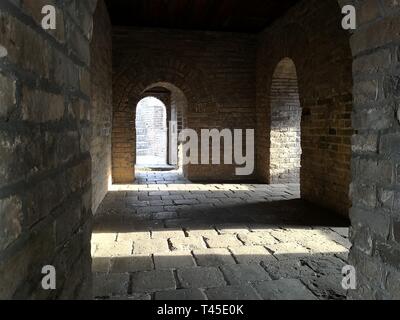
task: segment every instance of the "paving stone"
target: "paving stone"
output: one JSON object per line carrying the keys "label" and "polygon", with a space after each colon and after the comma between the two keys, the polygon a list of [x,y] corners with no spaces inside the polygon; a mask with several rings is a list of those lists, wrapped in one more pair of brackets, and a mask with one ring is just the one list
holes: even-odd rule
{"label": "paving stone", "polygon": [[137,294],[133,293],[132,295],[126,296],[115,296],[110,298],[109,300],[151,300],[151,295],[149,294]]}
{"label": "paving stone", "polygon": [[95,257],[109,257],[126,256],[130,256],[132,253],[132,249],[133,245],[132,241],[124,241],[120,242],[112,242],[102,243],[98,245],[96,250],[93,255]]}
{"label": "paving stone", "polygon": [[92,233],[91,243],[92,242],[97,243],[114,242],[116,241],[117,235],[116,233]]}
{"label": "paving stone", "polygon": [[111,259],[111,266],[110,271],[114,273],[143,271],[153,270],[154,268],[152,259],[150,255],[136,255],[129,257],[117,257]]}
{"label": "paving stone", "polygon": [[262,263],[265,269],[271,277],[272,279],[277,280],[286,278],[293,279],[303,279],[315,275],[315,272],[301,259],[290,259],[292,260],[271,261]]}
{"label": "paving stone", "polygon": [[269,274],[260,265],[254,264],[244,265],[246,264],[241,264],[237,265],[230,265],[222,266],[221,269],[227,280],[230,285],[238,285],[250,282],[254,282],[261,281],[271,280]]}
{"label": "paving stone", "polygon": [[240,247],[230,247],[229,249],[233,254],[238,263],[243,264],[258,264],[263,261],[274,261],[276,260],[264,247],[260,246],[244,246]]}
{"label": "paving stone", "polygon": [[163,207],[161,206],[147,206],[145,207],[141,207],[137,209],[137,213],[140,214],[150,214],[159,212],[163,212]]}
{"label": "paving stone", "polygon": [[237,239],[236,235],[226,234],[222,235],[220,235],[209,237],[211,236],[204,236],[206,242],[210,248],[225,248],[230,246],[235,247],[240,246],[243,244]]}
{"label": "paving stone", "polygon": [[185,267],[193,267],[196,265],[192,255],[189,251],[171,251],[173,252],[161,253],[154,253],[154,263],[156,269],[173,269]]}
{"label": "paving stone", "polygon": [[207,300],[207,298],[203,291],[199,289],[179,289],[181,290],[166,291],[156,292],[155,295],[155,300],[173,300],[177,301],[194,300]]}
{"label": "paving stone", "polygon": [[166,239],[153,239],[149,240],[138,240],[133,243],[133,254],[151,254],[157,252],[161,253],[165,252],[169,252],[169,248],[168,243]]}
{"label": "paving stone", "polygon": [[[99,218],[97,224],[127,231],[118,233],[97,231],[92,237],[93,271],[115,274],[131,272],[135,277],[143,271],[171,272],[175,268],[179,287],[190,288],[175,290],[175,274],[147,276],[143,288],[135,289],[133,294],[106,294],[101,298],[133,300],[138,299],[151,299],[150,292],[158,299],[205,299],[205,293],[198,288],[206,289],[220,299],[240,299],[244,291],[254,292],[250,286],[268,282],[270,287],[274,280],[300,279],[314,294],[313,298],[330,299],[344,299],[343,291],[340,284],[342,259],[346,261],[349,247],[348,228],[306,227],[296,227],[298,208],[277,206],[266,201],[277,199],[290,199],[299,187],[259,185],[189,184],[175,179],[174,174],[161,173],[164,182],[160,183],[159,173],[147,173],[142,176],[146,185],[131,185],[127,191],[109,193],[99,210],[108,216],[102,222]],[[172,200],[183,200],[181,205],[171,205]],[[163,285],[156,284],[165,278],[171,280]],[[271,208],[271,215],[265,213],[266,207]],[[177,212],[186,218],[176,219]],[[185,200],[197,202],[190,206]],[[286,290],[291,289],[291,285],[286,284]],[[216,191],[222,196],[214,197]],[[196,261],[201,267],[195,267]],[[275,252],[275,256],[268,249]]]}
{"label": "paving stone", "polygon": [[343,237],[345,238],[349,238],[349,228],[342,228],[336,227],[338,228],[329,228],[333,231],[337,233]]}
{"label": "paving stone", "polygon": [[118,233],[117,242],[131,241],[144,240],[149,240],[150,238],[150,232],[148,231],[139,231],[135,232],[123,233]]}
{"label": "paving stone", "polygon": [[281,242],[296,242],[301,243],[302,241],[306,241],[312,239],[315,237],[320,235],[319,231],[314,230],[310,227],[304,227],[300,228],[293,228],[277,229],[269,231],[270,234]]}
{"label": "paving stone", "polygon": [[152,214],[152,218],[155,219],[162,220],[169,219],[173,219],[178,218],[178,213],[173,211],[165,211],[163,212],[157,212]]}
{"label": "paving stone", "polygon": [[98,244],[91,242],[91,256],[94,257],[95,255],[95,253],[98,248]]}
{"label": "paving stone", "polygon": [[244,284],[240,286],[229,286],[207,289],[206,294],[209,300],[222,300],[227,301],[232,300],[230,301],[237,300],[261,300],[260,297],[252,286]]}
{"label": "paving stone", "polygon": [[176,285],[174,276],[172,270],[157,270],[153,271],[149,271],[137,272],[132,275],[132,291],[135,292],[143,293],[159,291],[168,290],[172,290],[176,289]]}
{"label": "paving stone", "polygon": [[343,278],[341,274],[332,274],[330,275],[316,275],[302,279],[302,280],[318,298],[328,300],[346,300],[347,291],[343,289],[341,284]]}
{"label": "paving stone", "polygon": [[219,269],[212,267],[196,267],[194,268],[183,268],[177,270],[177,275],[180,283],[183,288],[210,288],[222,286],[227,285],[222,274]]}
{"label": "paving stone", "polygon": [[94,297],[101,297],[118,296],[126,295],[128,291],[129,279],[129,275],[126,273],[118,274],[98,273],[94,273],[93,276]]}
{"label": "paving stone", "polygon": [[156,230],[152,230],[151,235],[152,239],[161,239],[180,238],[184,238],[185,236],[185,234],[182,229],[175,229],[165,228],[167,229]]}
{"label": "paving stone", "polygon": [[322,241],[308,240],[310,241],[305,241],[301,244],[311,250],[311,252],[318,254],[329,254],[333,255],[334,254],[347,253],[348,249],[345,247],[333,241]]}
{"label": "paving stone", "polygon": [[269,224],[253,223],[249,223],[248,226],[252,233],[253,232],[266,232],[271,233],[271,231],[277,231],[282,230],[275,224]]}
{"label": "paving stone", "polygon": [[279,260],[285,260],[290,259],[301,258],[306,257],[310,255],[310,250],[304,247],[297,243],[291,242],[287,243],[281,243],[273,245],[268,245],[267,248],[273,252],[274,257],[275,257]]}
{"label": "paving stone", "polygon": [[317,299],[313,294],[301,281],[294,279],[283,279],[279,280],[265,281],[253,285],[257,291],[264,300],[315,300]]}
{"label": "paving stone", "polygon": [[271,233],[265,232],[253,232],[251,233],[247,233],[238,235],[239,239],[249,246],[252,245],[260,246],[264,246],[278,243],[279,241],[270,234]]}
{"label": "paving stone", "polygon": [[216,230],[210,227],[205,227],[202,229],[188,229],[186,230],[190,237],[204,237],[209,238],[213,237],[218,236],[218,234]]}
{"label": "paving stone", "polygon": [[172,249],[180,251],[184,250],[191,251],[193,250],[206,248],[206,245],[202,237],[187,237],[185,238],[177,237],[175,238],[171,238],[170,241]]}
{"label": "paving stone", "polygon": [[238,224],[223,224],[225,225],[221,225],[217,226],[217,229],[220,234],[239,234],[248,233],[250,232],[247,226],[246,225]]}
{"label": "paving stone", "polygon": [[107,257],[94,257],[92,260],[92,272],[99,272],[106,273],[110,271],[111,263],[111,259]]}
{"label": "paving stone", "polygon": [[194,255],[198,265],[201,266],[220,266],[228,264],[236,264],[236,263],[228,249],[224,248],[212,248],[214,249],[210,249],[194,250],[193,253]]}

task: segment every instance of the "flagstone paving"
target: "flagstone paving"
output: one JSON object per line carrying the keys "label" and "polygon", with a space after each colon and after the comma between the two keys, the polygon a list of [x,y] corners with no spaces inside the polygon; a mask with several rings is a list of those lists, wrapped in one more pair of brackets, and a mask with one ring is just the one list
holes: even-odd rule
{"label": "flagstone paving", "polygon": [[147,172],[138,174],[137,183],[130,185],[113,186],[98,210],[92,240],[94,291],[96,299],[119,299],[136,300],[159,299],[163,300],[244,299],[345,299],[346,292],[341,287],[342,276],[341,271],[346,262],[350,243],[348,237],[348,221],[299,199],[299,185],[233,184],[198,184],[189,182],[175,172]]}

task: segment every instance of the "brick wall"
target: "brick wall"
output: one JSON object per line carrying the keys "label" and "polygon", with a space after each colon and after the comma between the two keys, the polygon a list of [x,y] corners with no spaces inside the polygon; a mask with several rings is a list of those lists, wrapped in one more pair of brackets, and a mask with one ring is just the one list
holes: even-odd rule
{"label": "brick wall", "polygon": [[91,94],[92,106],[90,114],[91,126],[91,134],[90,151],[92,159],[92,171],[91,175],[92,185],[92,212],[95,213],[100,203],[103,199],[108,190],[109,183],[111,178],[111,137],[112,115],[112,44],[111,25],[106,6],[103,1],[99,3],[94,16],[94,26],[93,35],[90,47],[91,57]]}
{"label": "brick wall", "polygon": [[[0,58],[0,263],[0,299],[17,298],[86,298],[91,296],[91,270],[90,245],[92,206],[90,141],[90,84],[89,67],[90,55],[89,40],[91,36],[92,16],[97,1],[1,0],[0,5],[0,45],[7,50],[7,54]],[[41,7],[47,4],[55,4],[57,8],[57,30],[46,32],[41,27]],[[42,268],[46,264],[55,265],[57,272],[57,291],[45,291],[41,288]]]}
{"label": "brick wall", "polygon": [[[114,103],[113,148],[113,182],[132,182],[134,178],[135,142],[135,131],[134,124],[136,104],[143,91],[148,87],[159,82],[175,87],[184,94],[188,106],[185,116],[185,126],[197,130],[203,128],[255,128],[255,81],[256,37],[247,35],[205,32],[189,32],[120,28],[115,28],[113,41],[114,71],[113,95]],[[189,166],[185,170],[189,178],[194,179],[228,180],[237,178],[232,165],[210,166]]]}
{"label": "brick wall", "polygon": [[301,110],[299,98],[297,74],[295,66],[292,60],[288,58],[284,58],[277,66],[274,72],[270,92],[271,123],[270,174],[270,183],[300,183],[300,169],[301,147],[300,143],[301,137]]}
{"label": "brick wall", "polygon": [[352,149],[352,183],[351,192],[353,205],[350,215],[352,222],[352,247],[349,261],[356,267],[357,277],[357,289],[349,292],[349,298],[376,299],[400,299],[400,150],[400,53],[400,4],[396,1],[383,1],[369,0],[356,3],[358,15],[358,27],[351,40],[352,51],[355,57],[353,66],[354,80],[354,101],[353,124],[357,132],[353,138]]}
{"label": "brick wall", "polygon": [[336,0],[318,1],[312,0],[300,2],[260,35],[257,70],[257,165],[259,176],[266,182],[272,181],[270,174],[271,122],[271,89],[274,71],[280,61],[284,58],[292,59],[297,70],[300,103],[302,111],[301,128],[301,192],[303,198],[332,209],[347,216],[350,204],[349,197],[351,141],[352,129],[351,122],[352,100],[352,59],[349,41],[349,34],[341,28],[342,15]]}

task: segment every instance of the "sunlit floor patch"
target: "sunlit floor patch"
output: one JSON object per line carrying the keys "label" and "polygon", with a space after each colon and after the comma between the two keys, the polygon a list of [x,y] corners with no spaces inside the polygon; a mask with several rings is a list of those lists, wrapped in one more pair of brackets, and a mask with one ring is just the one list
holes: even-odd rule
{"label": "sunlit floor patch", "polygon": [[299,199],[299,185],[225,184],[192,184],[173,172],[155,173],[141,173],[138,184],[123,186],[115,186],[102,203],[97,213],[92,245],[95,296],[99,299],[167,299],[189,300],[210,299],[343,299],[346,293],[341,286],[342,277],[341,271],[346,262],[350,244],[348,238],[348,222],[323,209],[311,205]]}

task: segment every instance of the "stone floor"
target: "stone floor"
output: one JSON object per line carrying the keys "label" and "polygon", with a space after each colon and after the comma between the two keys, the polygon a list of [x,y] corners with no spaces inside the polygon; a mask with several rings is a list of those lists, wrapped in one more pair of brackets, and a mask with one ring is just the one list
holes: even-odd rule
{"label": "stone floor", "polygon": [[97,299],[141,299],[183,300],[290,299],[342,299],[346,296],[341,286],[341,269],[345,265],[349,246],[347,221],[337,217],[329,212],[311,205],[299,199],[299,185],[221,184],[192,184],[174,172],[150,173],[139,173],[136,184],[113,186],[98,210],[92,240],[92,248],[95,295]]}

